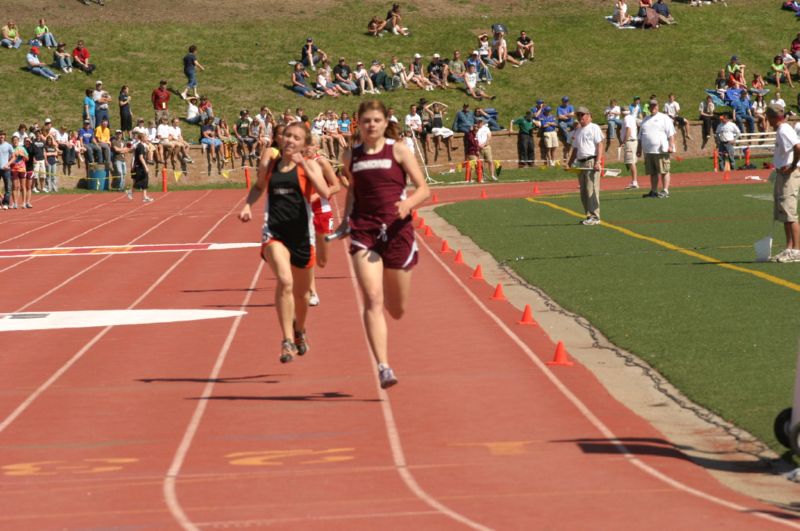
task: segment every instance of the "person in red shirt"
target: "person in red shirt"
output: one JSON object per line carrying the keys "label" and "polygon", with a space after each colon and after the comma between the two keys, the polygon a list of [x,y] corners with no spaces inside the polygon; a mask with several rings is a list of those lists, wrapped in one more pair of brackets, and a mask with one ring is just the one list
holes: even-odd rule
{"label": "person in red shirt", "polygon": [[72,52],[73,62],[73,66],[85,72],[88,76],[96,69],[96,65],[89,63],[90,53],[88,49],[84,46],[84,41],[79,40]]}
{"label": "person in red shirt", "polygon": [[168,105],[171,95],[167,88],[167,80],[161,80],[158,88],[154,89],[151,95],[151,99],[155,113],[156,123],[160,123],[161,119],[164,118],[169,119]]}

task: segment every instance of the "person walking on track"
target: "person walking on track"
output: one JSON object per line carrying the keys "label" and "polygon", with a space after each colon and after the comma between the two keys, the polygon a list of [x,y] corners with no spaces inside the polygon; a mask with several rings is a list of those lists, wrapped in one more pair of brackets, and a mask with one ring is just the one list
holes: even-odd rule
{"label": "person walking on track", "polygon": [[[350,252],[356,277],[364,298],[364,323],[371,349],[378,364],[380,386],[385,389],[398,382],[388,363],[387,327],[384,312],[384,306],[393,319],[400,319],[405,312],[411,284],[411,271],[419,259],[410,212],[428,198],[429,190],[415,157],[399,138],[395,124],[388,121],[388,110],[381,101],[372,100],[361,103],[358,112],[358,127],[361,142],[345,154],[343,163],[346,176],[350,182],[344,219],[336,234],[343,234],[350,225]],[[415,187],[414,193],[407,197],[406,186],[408,177]]]}
{"label": "person walking on track", "polygon": [[281,154],[280,158],[273,159],[268,155],[263,156],[259,165],[257,181],[248,194],[246,202],[239,215],[240,221],[247,222],[252,218],[251,207],[266,191],[265,218],[263,226],[261,256],[269,265],[276,277],[275,303],[282,335],[280,362],[285,363],[292,361],[295,355],[304,355],[309,349],[305,328],[308,305],[309,291],[315,259],[315,239],[311,206],[311,197],[315,191],[320,197],[329,198],[330,192],[318,164],[313,160],[305,158],[304,154],[311,142],[310,131],[298,122],[287,125],[283,131]]}

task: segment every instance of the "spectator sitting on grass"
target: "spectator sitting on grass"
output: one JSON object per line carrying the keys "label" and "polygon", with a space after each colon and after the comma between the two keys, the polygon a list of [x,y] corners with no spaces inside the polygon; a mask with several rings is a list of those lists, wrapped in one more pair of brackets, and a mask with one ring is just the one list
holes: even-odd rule
{"label": "spectator sitting on grass", "polygon": [[781,54],[783,58],[783,62],[786,68],[786,72],[790,77],[792,67],[794,67],[797,75],[800,75],[800,64],[795,57],[791,54],[787,48],[783,48]]}
{"label": "spectator sitting on grass", "polygon": [[315,45],[312,37],[308,37],[305,44],[303,46],[301,52],[301,57],[300,61],[306,68],[310,67],[312,71],[316,71],[316,65],[321,63],[327,59],[327,54]]}
{"label": "spectator sitting on grass", "polygon": [[308,86],[306,79],[308,75],[302,63],[295,63],[291,78],[292,84],[292,90],[301,95],[308,98],[319,98],[323,95]]}
{"label": "spectator sitting on grass", "polygon": [[333,67],[334,83],[344,89],[349,93],[355,93],[358,88],[354,81],[351,68],[347,64],[344,57],[340,57],[337,66]]}
{"label": "spectator sitting on grass", "polygon": [[187,97],[187,106],[186,117],[185,119],[187,123],[195,125],[201,122],[199,107],[197,106],[198,100],[193,96]]}
{"label": "spectator sitting on grass", "polygon": [[661,0],[657,0],[653,7],[658,15],[660,23],[668,25],[675,24],[676,22],[671,14],[668,6]]}
{"label": "spectator sitting on grass", "polygon": [[458,49],[453,52],[453,58],[447,64],[447,69],[448,73],[447,78],[448,82],[455,82],[464,85],[464,75],[466,71],[464,63],[461,58],[461,53]]}
{"label": "spectator sitting on grass", "polygon": [[432,84],[424,74],[420,53],[416,53],[409,68],[408,81],[412,82],[421,88],[427,91],[433,90],[434,88]]}
{"label": "spectator sitting on grass", "polygon": [[487,63],[486,63],[481,59],[479,50],[473,50],[469,58],[465,62],[466,69],[469,70],[469,65],[474,65],[480,80],[485,82],[490,85],[493,79]]}
{"label": "spectator sitting on grass", "polygon": [[212,103],[206,95],[201,95],[199,101],[198,106],[200,114],[201,122],[208,118],[213,118],[215,117]]}
{"label": "spectator sitting on grass", "polygon": [[765,83],[762,75],[758,73],[754,73],[749,92],[756,94],[767,95],[768,91],[765,86]]}
{"label": "spectator sitting on grass", "polygon": [[21,46],[23,41],[19,35],[19,32],[15,23],[13,20],[9,20],[6,25],[0,28],[0,37],[1,35],[0,44],[4,47],[17,49]]}
{"label": "spectator sitting on grass", "polygon": [[746,90],[747,86],[746,81],[741,71],[736,72],[731,74],[730,75],[727,80],[727,84],[728,88],[733,88],[741,90]]}
{"label": "spectator sitting on grass", "polygon": [[317,72],[317,81],[315,87],[317,91],[325,94],[331,97],[339,97],[340,93],[350,94],[347,91],[330,82],[329,77],[329,71],[321,67]]}
{"label": "spectator sitting on grass", "polygon": [[402,17],[400,13],[400,4],[395,2],[387,13],[385,29],[396,35],[408,36],[410,33],[408,28],[402,25]]}
{"label": "spectator sitting on grass", "polygon": [[776,55],[770,67],[770,72],[769,76],[776,86],[779,91],[781,87],[781,82],[785,80],[789,85],[789,86],[793,88],[793,84],[791,78],[788,68],[784,65],[782,55]]}
{"label": "spectator sitting on grass", "polygon": [[392,80],[386,73],[385,69],[385,65],[378,60],[373,60],[369,70],[369,76],[377,92],[379,90],[389,91],[393,89]]}
{"label": "spectator sitting on grass", "polygon": [[481,107],[476,107],[474,110],[475,120],[482,120],[486,122],[491,131],[498,131],[506,129],[498,124],[499,123],[487,112]]}
{"label": "spectator sitting on grass", "polygon": [[478,74],[475,65],[471,64],[468,68],[465,78],[466,91],[469,95],[478,100],[481,100],[485,98],[495,99],[495,96],[491,96],[480,87],[478,83]]}
{"label": "spectator sitting on grass", "polygon": [[628,8],[627,4],[625,0],[616,0],[612,17],[612,21],[616,22],[620,26],[626,26],[632,22],[632,18],[627,12]]}
{"label": "spectator sitting on grass", "polygon": [[72,65],[73,61],[71,55],[65,51],[65,43],[58,43],[56,49],[53,53],[53,59],[54,65],[61,69],[65,73],[71,73],[73,70]]}
{"label": "spectator sitting on grass", "polygon": [[83,40],[79,40],[72,52],[73,62],[73,66],[89,75],[96,69],[96,65],[89,63],[90,56],[90,52],[85,46]]}
{"label": "spectator sitting on grass", "polygon": [[378,16],[373,16],[368,25],[368,34],[377,37],[381,37],[384,30],[385,30],[387,23],[385,20],[381,20]]}
{"label": "spectator sitting on grass", "polygon": [[534,48],[534,44],[532,40],[525,31],[521,31],[516,43],[516,55],[520,60],[521,64],[528,60],[533,61],[535,52]]}
{"label": "spectator sitting on grass", "polygon": [[447,65],[441,61],[440,55],[437,53],[433,53],[432,60],[427,67],[428,79],[434,87],[445,89],[448,88],[447,79],[449,73]]}
{"label": "spectator sitting on grass", "polygon": [[407,88],[408,80],[408,75],[405,67],[402,62],[399,62],[397,56],[392,56],[392,61],[389,68],[391,74],[393,78],[393,85],[395,84],[395,80],[399,80],[400,84],[405,88]]}
{"label": "spectator sitting on grass", "polygon": [[43,63],[39,59],[39,48],[34,46],[26,56],[26,62],[31,73],[42,76],[52,81],[55,81],[60,77],[53,72]]}
{"label": "spectator sitting on grass", "polygon": [[380,94],[380,92],[376,89],[370,76],[362,61],[358,61],[356,64],[356,69],[354,74],[359,90],[360,94]]}
{"label": "spectator sitting on grass", "polygon": [[487,33],[483,33],[478,36],[478,50],[481,61],[485,64],[492,67],[496,66],[492,58],[492,54],[491,43]]}
{"label": "spectator sitting on grass", "polygon": [[38,22],[38,25],[35,29],[35,38],[48,48],[53,48],[57,46],[57,41],[47,26],[44,19],[40,18]]}
{"label": "spectator sitting on grass", "polygon": [[510,63],[513,66],[518,68],[522,63],[507,53],[508,49],[506,40],[503,32],[496,32],[491,44],[492,52],[492,57],[495,61],[498,68],[503,68],[506,62]]}
{"label": "spectator sitting on grass", "polygon": [[746,65],[740,64],[736,55],[731,57],[731,58],[728,64],[726,65],[725,70],[726,78],[740,70],[744,76]]}

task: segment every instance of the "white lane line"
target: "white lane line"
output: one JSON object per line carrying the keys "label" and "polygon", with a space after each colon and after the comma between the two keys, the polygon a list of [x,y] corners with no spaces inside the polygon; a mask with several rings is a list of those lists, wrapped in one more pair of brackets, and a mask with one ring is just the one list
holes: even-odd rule
{"label": "white lane line", "polygon": [[107,326],[118,326],[181,322],[235,317],[242,312],[227,310],[193,309],[152,309],[132,310],[89,310],[44,312],[13,314],[0,314],[0,332],[87,328],[95,328]]}
{"label": "white lane line", "polygon": [[[51,386],[76,363],[99,341],[114,327],[107,326],[97,334],[32,393],[10,414],[0,423],[0,435],[23,413]],[[188,250],[184,255],[179,258],[139,297],[127,308],[131,310],[153,292],[163,281],[173,271],[193,252]],[[232,209],[225,213],[205,234],[200,240],[201,242],[209,236],[232,213],[236,206]],[[110,257],[105,257],[104,260]]]}
{"label": "white lane line", "polygon": [[237,243],[213,243],[203,244],[189,243],[161,244],[126,245],[113,245],[66,247],[52,247],[32,249],[0,249],[0,259],[35,257],[39,258],[60,257],[77,257],[90,255],[94,256],[110,254],[117,254],[121,255],[181,252],[188,250],[200,251],[205,250],[225,250],[260,247],[260,242],[239,242]]}
{"label": "white lane line", "polygon": [[[227,336],[218,354],[214,365],[192,416],[164,479],[162,490],[167,507],[176,521],[185,531],[197,531],[198,527],[192,522],[183,509],[178,499],[176,487],[178,477],[184,462],[209,403],[208,398],[212,396],[215,384],[240,325],[243,315],[239,315],[234,320]],[[259,261],[258,267],[250,283],[248,291],[240,307],[240,311],[244,312],[254,292],[263,267],[264,261]]]}
{"label": "white lane line", "polygon": [[661,481],[678,490],[727,508],[740,512],[745,513],[796,529],[800,529],[800,524],[762,512],[757,509],[748,508],[715,496],[694,488],[674,479],[643,462],[630,451],[618,437],[564,384],[557,377],[509,327],[488,308],[441,259],[422,238],[417,238],[429,254],[438,263],[475,303],[528,357],[545,376],[580,412],[617,450],[627,461],[647,474]]}
{"label": "white lane line", "polygon": [[[70,283],[77,278],[83,275],[87,272],[113,257],[115,255],[105,255],[95,262],[74,274],[61,283],[34,299],[14,311],[8,313],[19,313],[40,301]],[[178,216],[185,210],[204,199],[210,193],[210,189],[207,193],[183,207],[177,212],[169,216],[147,230],[126,244],[123,245],[130,245],[134,243],[157,229],[157,228]]]}
{"label": "white lane line", "polygon": [[[381,407],[384,418],[387,435],[390,445],[395,468],[405,484],[419,499],[439,513],[470,528],[483,531],[487,531],[491,529],[451,509],[427,493],[417,482],[410,470],[405,457],[399,432],[394,416],[388,393],[380,388],[379,379],[375,370],[373,373],[377,390],[381,400]],[[366,328],[363,324],[362,316],[364,311],[364,307],[360,290],[357,283],[354,269],[347,251],[349,239],[342,240],[351,277],[351,281],[358,309],[358,319],[361,324],[365,342],[370,351]]]}

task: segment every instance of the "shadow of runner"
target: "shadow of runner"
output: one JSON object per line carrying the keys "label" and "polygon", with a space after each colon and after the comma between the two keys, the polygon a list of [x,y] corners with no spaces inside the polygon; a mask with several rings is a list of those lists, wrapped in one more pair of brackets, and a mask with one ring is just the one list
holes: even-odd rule
{"label": "shadow of runner", "polygon": [[324,392],[305,395],[286,395],[264,396],[229,396],[222,395],[206,397],[195,397],[187,398],[187,400],[208,400],[247,401],[278,401],[303,402],[381,402],[381,399],[359,399],[355,398],[351,395],[337,392]]}
{"label": "shadow of runner", "polygon": [[180,378],[147,378],[137,379],[136,381],[149,384],[152,383],[218,383],[222,384],[239,383],[253,384],[266,383],[280,383],[280,380],[272,380],[266,379],[283,376],[287,374],[261,374],[258,375],[234,377],[214,378],[194,378],[190,377]]}

